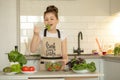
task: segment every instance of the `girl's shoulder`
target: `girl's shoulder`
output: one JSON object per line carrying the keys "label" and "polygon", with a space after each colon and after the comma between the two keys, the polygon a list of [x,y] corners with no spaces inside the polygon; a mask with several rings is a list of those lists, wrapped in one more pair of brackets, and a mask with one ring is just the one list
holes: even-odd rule
{"label": "girl's shoulder", "polygon": [[62,41],[63,40],[68,37],[67,36],[67,35],[64,30],[59,29]]}

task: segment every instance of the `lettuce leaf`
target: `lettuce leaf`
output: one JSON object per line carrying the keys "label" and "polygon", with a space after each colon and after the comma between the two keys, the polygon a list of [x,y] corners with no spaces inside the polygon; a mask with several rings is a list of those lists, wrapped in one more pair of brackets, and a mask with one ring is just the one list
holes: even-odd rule
{"label": "lettuce leaf", "polygon": [[19,64],[13,64],[11,65],[12,71],[13,72],[17,72],[17,73],[21,72],[21,65]]}

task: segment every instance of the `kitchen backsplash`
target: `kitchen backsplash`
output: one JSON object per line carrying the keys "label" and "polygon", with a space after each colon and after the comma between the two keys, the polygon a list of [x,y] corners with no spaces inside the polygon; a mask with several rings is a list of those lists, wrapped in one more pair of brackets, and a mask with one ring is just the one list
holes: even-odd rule
{"label": "kitchen backsplash", "polygon": [[[67,37],[68,44],[67,42],[68,48],[68,53],[71,54],[73,53],[73,46],[76,50],[78,46],[78,32],[80,32],[80,30],[83,34],[83,40],[79,41],[82,43],[80,43],[81,49],[85,50],[84,51],[84,54],[90,54],[92,50],[99,50],[98,47],[98,46],[95,39],[98,38],[99,42],[100,42],[101,46],[104,45],[115,45],[113,44],[117,41],[116,40],[112,38],[114,37],[111,32],[111,27],[109,25],[110,22],[112,17],[108,16],[59,16],[60,21],[57,27],[58,28],[62,30],[66,33]],[[27,52],[29,51],[29,47],[26,47],[31,43],[29,43],[31,39],[32,38],[34,25],[38,25],[42,29],[44,28],[43,19],[43,17],[41,16],[20,16],[20,38],[21,36],[20,43],[21,51],[22,53],[26,53],[27,55],[26,50],[26,48],[28,48]]]}

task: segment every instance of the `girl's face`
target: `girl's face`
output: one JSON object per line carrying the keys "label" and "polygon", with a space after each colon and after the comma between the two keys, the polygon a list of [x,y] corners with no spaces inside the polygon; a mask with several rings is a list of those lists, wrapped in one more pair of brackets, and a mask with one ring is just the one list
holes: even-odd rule
{"label": "girl's face", "polygon": [[58,20],[54,14],[55,13],[48,12],[50,13],[46,13],[44,17],[44,24],[46,25],[50,25],[51,26],[50,30],[56,30],[56,25],[58,24]]}

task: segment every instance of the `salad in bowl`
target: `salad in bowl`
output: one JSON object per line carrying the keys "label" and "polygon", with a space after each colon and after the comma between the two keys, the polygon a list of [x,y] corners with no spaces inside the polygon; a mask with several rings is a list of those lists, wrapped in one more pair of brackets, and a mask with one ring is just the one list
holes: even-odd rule
{"label": "salad in bowl", "polygon": [[61,61],[57,61],[53,62],[49,61],[51,62],[46,62],[45,65],[47,71],[60,71],[62,68],[62,62]]}
{"label": "salad in bowl", "polygon": [[72,71],[77,73],[81,73],[94,72],[96,71],[96,66],[94,62],[87,63],[85,59],[79,58],[73,58],[75,59],[70,59],[72,60],[67,63],[67,64]]}

